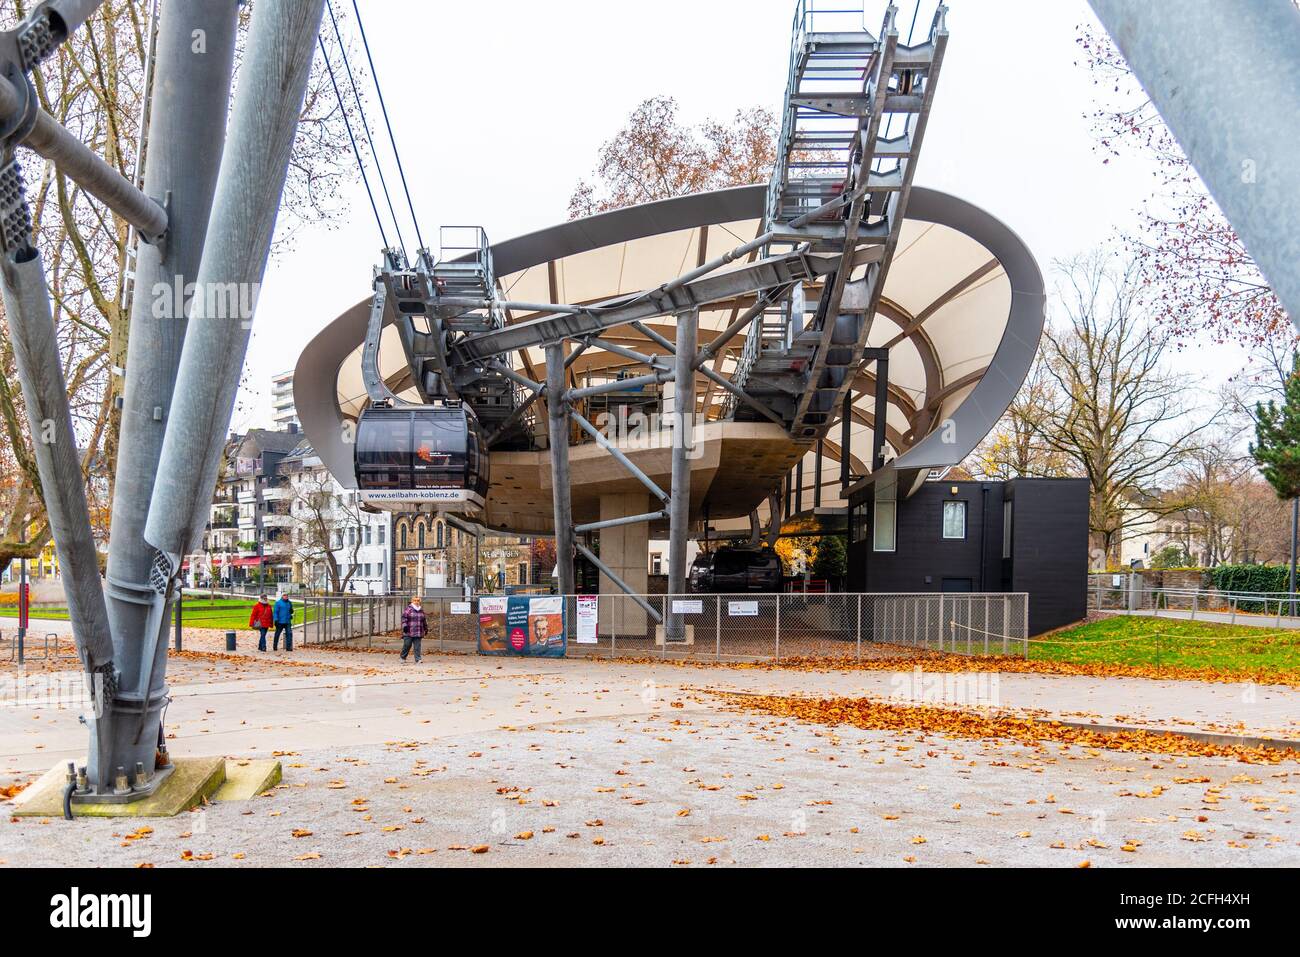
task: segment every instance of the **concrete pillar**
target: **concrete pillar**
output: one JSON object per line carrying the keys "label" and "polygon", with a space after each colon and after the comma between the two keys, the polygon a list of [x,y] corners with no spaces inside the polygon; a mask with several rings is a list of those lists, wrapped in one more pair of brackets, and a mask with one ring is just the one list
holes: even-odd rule
{"label": "concrete pillar", "polygon": [[[600,530],[600,559],[636,593],[644,595],[648,589],[649,523],[640,523]],[[600,592],[602,596],[614,596],[613,600],[601,603],[601,630],[612,629],[618,636],[647,634],[648,617],[645,610],[630,598],[610,579],[602,574],[600,578]],[[647,493],[637,493],[603,495],[600,500],[600,520],[604,521],[631,515],[644,515],[654,510],[655,505]]]}

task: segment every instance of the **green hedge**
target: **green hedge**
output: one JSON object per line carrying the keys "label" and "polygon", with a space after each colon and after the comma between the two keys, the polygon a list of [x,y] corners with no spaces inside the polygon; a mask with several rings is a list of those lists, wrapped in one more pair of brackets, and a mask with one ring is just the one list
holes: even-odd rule
{"label": "green hedge", "polygon": [[[1286,565],[1225,565],[1215,568],[1212,572],[1214,586],[1221,591],[1264,593],[1285,593],[1289,585],[1289,573]],[[1264,610],[1264,602],[1242,602],[1239,606],[1242,610],[1251,612]]]}

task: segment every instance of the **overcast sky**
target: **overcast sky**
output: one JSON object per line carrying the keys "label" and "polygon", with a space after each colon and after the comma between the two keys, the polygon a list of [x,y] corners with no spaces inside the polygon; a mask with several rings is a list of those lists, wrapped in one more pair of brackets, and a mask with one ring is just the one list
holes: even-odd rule
{"label": "overcast sky", "polygon": [[[738,109],[761,105],[779,114],[784,91],[794,0],[658,0],[654,4],[595,0],[479,0],[471,4],[402,0],[359,0],[425,240],[436,247],[438,225],[482,224],[494,242],[564,221],[573,186],[593,168],[598,150],[642,99],[665,93],[678,99],[685,122],[728,118]],[[1047,274],[1053,261],[1088,250],[1134,221],[1135,211],[1150,191],[1152,171],[1135,160],[1101,161],[1084,115],[1095,107],[1090,77],[1078,63],[1077,30],[1096,21],[1084,0],[949,0],[950,43],[915,182],[974,201],[1022,236]],[[301,233],[291,251],[272,259],[262,290],[234,429],[270,424],[270,377],[294,366],[303,347],[327,322],[367,295],[381,241],[361,183],[350,191],[350,207],[337,225]],[[901,28],[905,31],[912,17],[913,0],[899,0]],[[920,38],[936,0],[922,0]],[[380,114],[372,96],[368,109],[372,126]],[[409,222],[402,221],[409,248],[415,246]],[[869,0],[869,7],[884,11],[884,0]],[[332,0],[341,11],[350,0]]]}

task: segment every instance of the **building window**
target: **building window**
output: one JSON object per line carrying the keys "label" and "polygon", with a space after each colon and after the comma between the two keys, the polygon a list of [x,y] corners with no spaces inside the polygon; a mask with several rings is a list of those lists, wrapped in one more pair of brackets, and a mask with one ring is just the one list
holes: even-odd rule
{"label": "building window", "polygon": [[381,525],[377,526],[378,542],[381,546],[385,544],[386,531],[385,526]]}
{"label": "building window", "polygon": [[852,539],[854,543],[865,541],[870,530],[869,519],[869,505],[864,501],[853,508],[851,519],[852,523]]}
{"label": "building window", "polygon": [[364,527],[364,544],[368,546],[372,544],[372,528],[369,524]]}
{"label": "building window", "polygon": [[873,532],[873,550],[877,552],[894,552],[896,548],[897,507],[896,498],[896,487],[892,485],[887,488],[882,488],[877,484],[876,493]]}
{"label": "building window", "polygon": [[656,553],[651,556],[651,574],[657,576],[662,575],[662,554]]}
{"label": "building window", "polygon": [[426,546],[426,526],[421,522],[417,527],[418,539],[418,546],[422,551]]}
{"label": "building window", "polygon": [[379,562],[376,567],[376,578],[383,580],[384,578],[384,562]]}
{"label": "building window", "polygon": [[942,538],[947,539],[953,539],[962,540],[966,538],[967,530],[967,503],[963,501],[944,501],[943,507]]}
{"label": "building window", "polygon": [[529,566],[527,562],[520,562],[518,568],[518,583],[521,585],[528,585],[528,578]]}
{"label": "building window", "polygon": [[1003,532],[1002,555],[1002,559],[1010,559],[1012,555],[1013,504],[1012,500],[1005,503],[1003,518]]}
{"label": "building window", "polygon": [[442,523],[437,523],[436,528],[436,548],[443,548],[444,536],[444,527]]}
{"label": "building window", "polygon": [[890,501],[881,501],[876,503],[873,549],[877,552],[892,552],[896,550],[896,502]]}
{"label": "building window", "polygon": [[370,563],[364,563],[363,568],[363,577],[367,579],[371,577],[370,574]]}

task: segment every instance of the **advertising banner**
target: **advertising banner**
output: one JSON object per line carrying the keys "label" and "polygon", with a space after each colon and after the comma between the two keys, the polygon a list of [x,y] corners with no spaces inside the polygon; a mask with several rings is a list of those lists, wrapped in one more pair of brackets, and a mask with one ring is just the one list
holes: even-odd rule
{"label": "advertising banner", "polygon": [[483,598],[479,600],[479,653],[486,655],[508,655],[530,657],[565,657],[567,645],[564,599],[558,596],[524,596],[499,598]]}
{"label": "advertising banner", "polygon": [[507,599],[503,597],[485,597],[479,599],[479,636],[478,649],[480,654],[489,655],[504,655],[510,653],[506,634]]}
{"label": "advertising banner", "polygon": [[576,639],[578,644],[597,644],[598,616],[598,596],[585,596],[577,596],[576,602],[577,622]]}

